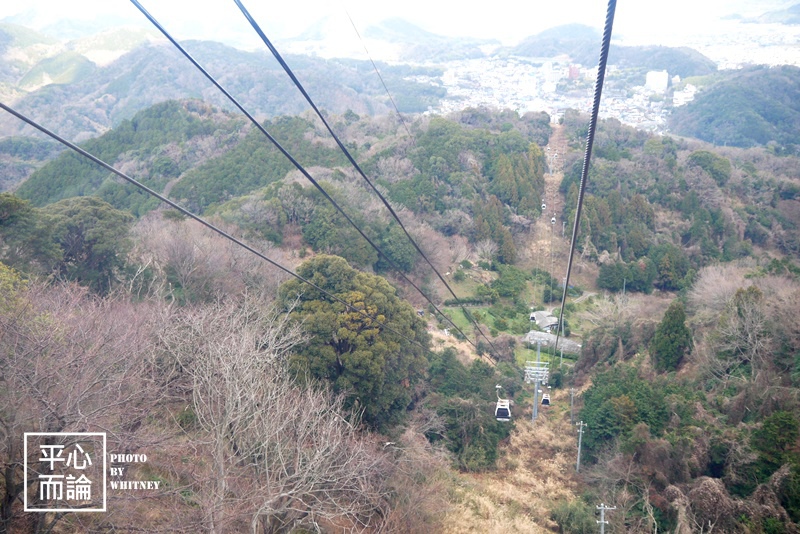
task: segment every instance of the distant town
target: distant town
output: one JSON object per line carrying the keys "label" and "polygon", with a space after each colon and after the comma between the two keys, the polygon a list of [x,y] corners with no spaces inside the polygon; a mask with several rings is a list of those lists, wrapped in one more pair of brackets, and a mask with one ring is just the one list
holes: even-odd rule
{"label": "distant town", "polygon": [[[415,76],[408,79],[447,88],[447,95],[438,107],[429,109],[430,114],[445,114],[469,107],[488,107],[513,109],[522,114],[529,111],[546,111],[556,123],[567,108],[590,112],[597,68],[571,63],[566,56],[556,58],[496,57],[452,61],[439,65],[446,72],[440,77]],[[666,131],[666,119],[673,108],[685,105],[694,99],[698,87],[666,71],[649,71],[642,85],[630,85],[616,65],[609,65],[600,113],[601,117],[613,117],[628,125],[657,133]],[[800,66],[798,47],[800,31],[794,26],[770,25],[748,25],[748,33],[734,31],[720,36],[721,29],[691,43],[693,47],[715,61],[720,70],[738,69],[749,64],[782,65],[786,64]]]}
{"label": "distant town", "polygon": [[[545,111],[557,122],[567,108],[590,112],[597,67],[589,68],[559,60],[522,58],[494,59],[489,58],[448,62],[442,78],[420,76],[412,77],[414,81],[444,86],[449,92],[439,107],[430,109],[429,113],[444,114],[468,107],[489,107],[514,109],[521,114],[531,111]],[[663,131],[670,107],[685,104],[693,99],[696,88],[689,84],[668,98],[667,89],[680,83],[680,77],[670,77],[666,71],[653,71],[647,73],[645,86],[613,87],[616,66],[609,66],[607,73],[610,89],[604,96],[601,117],[614,117],[626,124],[650,131]]]}

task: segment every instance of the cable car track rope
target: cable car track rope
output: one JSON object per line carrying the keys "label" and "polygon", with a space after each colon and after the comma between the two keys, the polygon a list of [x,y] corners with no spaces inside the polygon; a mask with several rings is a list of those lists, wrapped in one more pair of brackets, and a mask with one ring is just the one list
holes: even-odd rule
{"label": "cable car track rope", "polygon": [[614,17],[616,5],[616,0],[609,0],[601,47],[593,104],[587,136],[586,147],[581,173],[577,204],[569,251],[567,267],[564,282],[564,291],[560,313],[554,350],[556,351],[563,328],[563,318],[575,248],[579,228],[583,202],[588,176],[588,172],[599,112],[599,107],[603,86],[610,45]]}
{"label": "cable car track rope", "polygon": [[412,143],[415,144],[414,138],[409,129],[384,80],[366,45],[349,12],[345,8],[345,12],[360,42],[364,48],[365,52],[371,63],[375,72],[380,80],[394,108],[399,119],[407,133]]}

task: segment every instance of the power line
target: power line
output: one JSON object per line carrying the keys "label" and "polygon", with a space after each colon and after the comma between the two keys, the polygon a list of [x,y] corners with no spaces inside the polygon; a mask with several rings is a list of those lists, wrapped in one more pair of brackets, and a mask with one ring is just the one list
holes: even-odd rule
{"label": "power line", "polygon": [[[549,298],[551,303],[556,301],[554,292],[555,274],[554,239],[555,214],[556,212],[555,206],[556,192],[551,199],[552,205],[552,212],[553,214],[550,223],[550,253],[551,267],[548,273],[550,277],[550,288]],[[554,345],[550,361],[552,361],[552,356],[555,352],[555,345]],[[563,307],[563,299],[562,301],[562,309]],[[549,332],[552,332],[551,328]]]}
{"label": "power line", "polygon": [[441,311],[431,299],[412,281],[408,278],[389,256],[382,251],[358,226],[352,219],[297,160],[245,109],[230,93],[193,58],[137,0],[130,0],[160,32],[208,79],[267,137],[270,141],[337,210],[347,221],[398,273],[404,279],[422,295],[440,315],[446,319],[477,351],[477,347],[455,323]]}
{"label": "power line", "polygon": [[[240,0],[233,0],[242,13],[270,51],[322,122],[348,160],[379,198],[403,231],[408,239],[420,255],[428,264],[440,280],[450,292],[454,299],[459,299],[445,279],[428,258],[407,230],[401,220],[387,200],[368,177],[347,148],[339,138],[287,63]],[[488,338],[479,327],[476,320],[461,307],[465,315],[479,331],[496,352],[496,349]],[[434,304],[424,293],[406,278],[432,305]],[[438,312],[443,315],[441,311],[434,305]],[[464,333],[456,326],[459,332]],[[388,89],[384,82],[384,88]],[[373,66],[377,69],[373,61]]]}
{"label": "power line", "polygon": [[[588,172],[598,118],[600,101],[603,87],[613,25],[616,4],[616,0],[609,0],[601,47],[592,111],[587,137],[586,148],[581,175],[577,204],[571,240],[564,286],[564,291],[559,320],[559,325],[563,323],[564,310],[578,232],[585,190],[588,177]],[[561,328],[556,339],[556,348],[560,337]]]}
{"label": "power line", "polygon": [[407,341],[418,345],[430,353],[430,350],[417,340],[411,339],[379,320],[329,292],[307,279],[274,261],[262,253],[209,222],[172,201],[88,152],[58,135],[19,112],[0,102],[1,108],[55,140],[151,195],[225,238],[240,246],[289,275],[319,291],[334,300],[344,305],[349,309],[358,313],[399,336]]}

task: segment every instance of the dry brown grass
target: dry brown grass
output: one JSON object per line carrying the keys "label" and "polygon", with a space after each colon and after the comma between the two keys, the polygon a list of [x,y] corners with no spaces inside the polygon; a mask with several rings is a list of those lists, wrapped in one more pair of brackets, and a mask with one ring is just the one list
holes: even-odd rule
{"label": "dry brown grass", "polygon": [[515,429],[508,442],[503,447],[496,471],[477,474],[461,473],[454,476],[451,490],[453,505],[444,522],[446,533],[499,533],[503,532],[536,533],[557,531],[557,526],[550,518],[550,511],[555,501],[576,499],[580,481],[575,474],[576,433],[569,421],[569,393],[561,390],[553,394],[553,407],[543,407],[534,426],[530,421],[530,406],[525,411],[517,410],[518,416]]}
{"label": "dry brown grass", "polygon": [[467,365],[477,357],[473,348],[467,341],[460,341],[453,336],[445,336],[444,333],[437,328],[427,330],[432,340],[431,346],[438,350],[443,350],[447,348],[453,348],[457,351],[459,360],[462,364]]}

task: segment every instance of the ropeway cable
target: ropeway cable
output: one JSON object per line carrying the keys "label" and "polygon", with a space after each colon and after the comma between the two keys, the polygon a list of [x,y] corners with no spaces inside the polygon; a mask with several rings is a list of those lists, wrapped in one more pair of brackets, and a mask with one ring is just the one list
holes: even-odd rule
{"label": "ropeway cable", "polygon": [[[356,230],[400,275],[404,279],[422,295],[441,316],[446,319],[477,351],[477,347],[455,323],[441,311],[425,293],[405,275],[392,259],[381,250],[358,226],[352,219],[297,160],[274,138],[226,89],[197,62],[137,0],[130,0],[136,7],[204,76],[228,98],[269,140],[314,186]],[[493,355],[492,357],[496,362],[499,358]]]}
{"label": "ropeway cable", "polygon": [[287,274],[319,291],[334,300],[342,304],[348,309],[358,313],[399,336],[407,341],[418,345],[430,353],[430,350],[417,340],[411,339],[371,315],[323,289],[311,281],[281,265],[245,243],[209,222],[172,201],[110,165],[92,154],[63,138],[19,112],[0,102],[0,107],[4,110],[72,150],[83,156],[163,202],[225,238],[242,247]]}
{"label": "ropeway cable", "polygon": [[[548,273],[550,277],[550,301],[551,303],[556,301],[554,290],[554,286],[557,281],[555,277],[555,263],[554,246],[555,236],[554,232],[555,224],[554,219],[557,212],[556,207],[556,200],[557,192],[551,197],[553,214],[550,223],[550,252],[551,268]],[[551,360],[555,353],[555,345],[551,356]],[[563,310],[563,297],[562,295],[561,306]],[[556,328],[559,328],[557,324]]]}
{"label": "ropeway cable", "polygon": [[386,84],[361,35],[356,26],[356,25],[346,7],[344,10],[349,20],[365,51],[365,52],[371,63],[375,72],[380,80],[393,106],[400,121],[407,133],[412,143],[415,144],[414,138],[411,133]]}
{"label": "ropeway cable", "polygon": [[603,87],[613,25],[616,4],[616,0],[609,0],[601,47],[593,104],[586,144],[586,148],[581,175],[577,204],[571,240],[564,286],[564,294],[559,319],[558,332],[554,349],[557,349],[559,339],[563,329],[563,318],[571,271],[582,209],[583,200],[588,176],[588,172],[598,118],[600,101]]}
{"label": "ropeway cable", "polygon": [[[428,258],[407,230],[391,205],[368,177],[343,143],[339,138],[287,63],[240,0],[233,0],[244,16],[282,67],[324,125],[348,160],[379,198],[392,216],[421,257],[425,260],[448,290],[454,299],[458,300],[458,297],[442,275]],[[479,326],[474,318],[461,306],[465,316],[469,318],[473,325],[489,344],[496,353],[497,350]],[[406,279],[410,283],[433,305],[432,301],[415,285]],[[441,311],[434,305],[437,311],[442,315]],[[462,331],[456,327],[460,333],[464,335]],[[136,4],[136,0],[131,0]]]}

